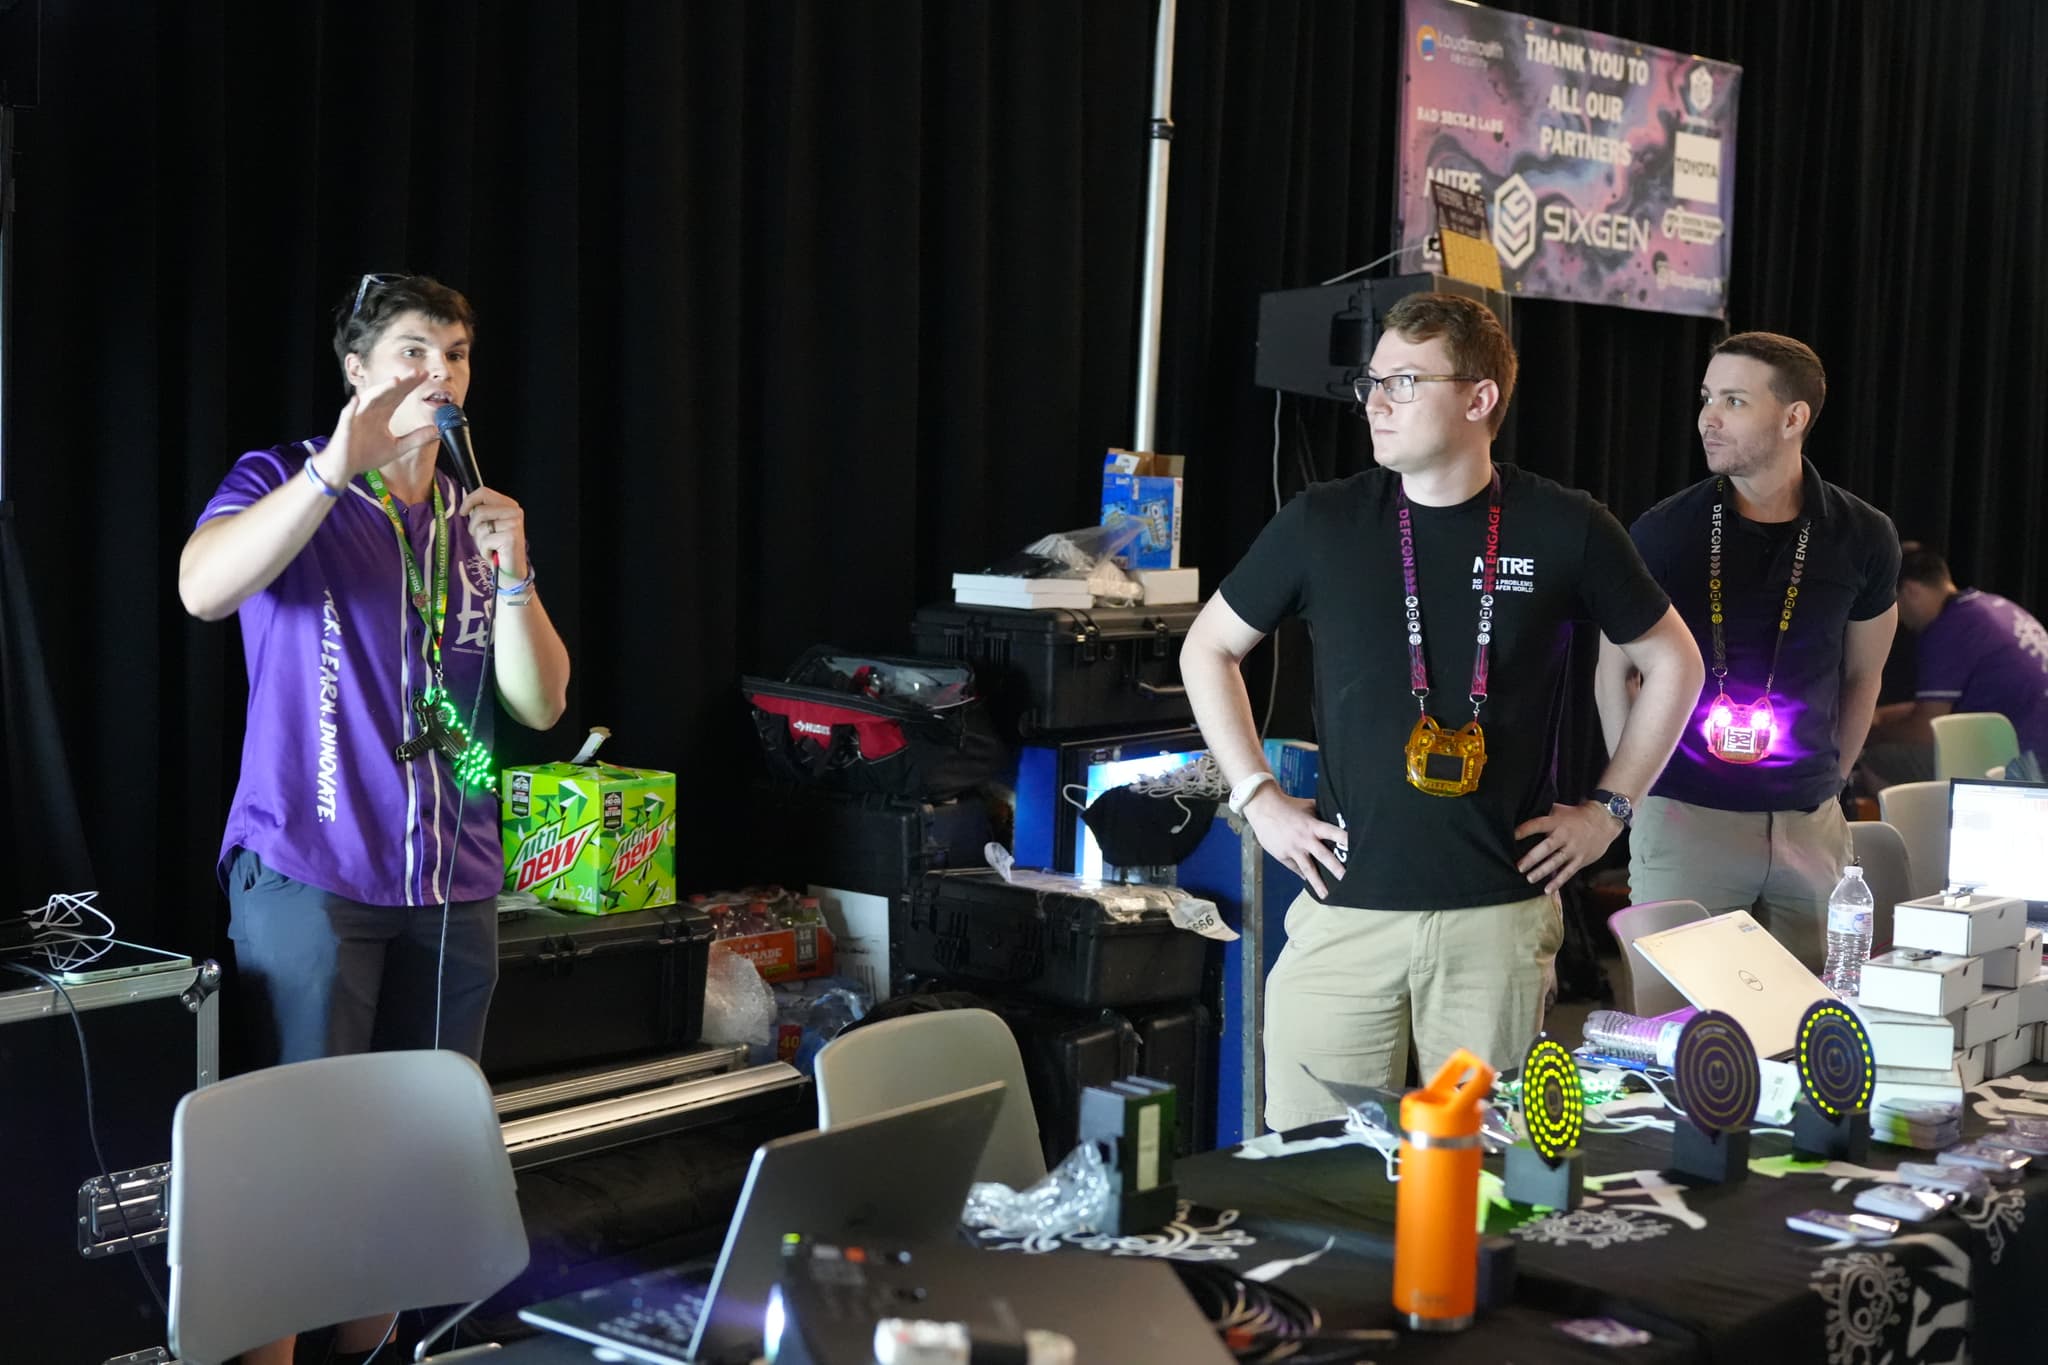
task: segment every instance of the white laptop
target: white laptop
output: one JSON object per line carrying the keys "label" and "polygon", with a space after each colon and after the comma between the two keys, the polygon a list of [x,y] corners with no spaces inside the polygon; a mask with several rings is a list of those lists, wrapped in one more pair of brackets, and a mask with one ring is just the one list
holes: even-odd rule
{"label": "white laptop", "polygon": [[1747,912],[1739,910],[1638,938],[1634,946],[1696,1009],[1727,1012],[1741,1024],[1761,1058],[1777,1057],[1794,1050],[1800,1018],[1818,1000],[1839,998]]}

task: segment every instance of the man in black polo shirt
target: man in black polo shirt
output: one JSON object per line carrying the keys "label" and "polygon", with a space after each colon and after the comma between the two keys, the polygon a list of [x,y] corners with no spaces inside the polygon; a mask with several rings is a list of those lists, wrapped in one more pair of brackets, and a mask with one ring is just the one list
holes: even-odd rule
{"label": "man in black polo shirt", "polygon": [[[1851,858],[1849,831],[1838,798],[1868,733],[1897,617],[1895,587],[1901,552],[1887,516],[1819,476],[1803,449],[1825,399],[1825,373],[1813,350],[1790,337],[1754,332],[1734,335],[1715,348],[1702,383],[1698,426],[1711,476],[1650,509],[1631,528],[1634,541],[1697,640],[1710,672],[1672,761],[1638,810],[1631,838],[1631,895],[1636,902],[1689,898],[1715,911],[1754,908],[1776,938],[1817,972],[1824,962],[1827,897]],[[1595,691],[1610,746],[1631,714],[1629,660],[1604,642]]]}
{"label": "man in black polo shirt", "polygon": [[[1197,620],[1182,651],[1181,670],[1201,729],[1259,843],[1309,884],[1286,914],[1287,944],[1269,979],[1266,1001],[1266,1123],[1281,1130],[1344,1112],[1311,1076],[1378,1087],[1402,1084],[1411,1035],[1425,1076],[1464,1046],[1497,1066],[1515,1063],[1540,1025],[1562,926],[1556,890],[1607,847],[1668,756],[1700,683],[1699,653],[1617,522],[1587,495],[1491,460],[1491,444],[1515,384],[1515,352],[1495,316],[1466,298],[1413,295],[1392,308],[1359,395],[1379,468],[1304,491],[1273,519]],[[1553,768],[1571,621],[1592,618],[1645,676],[1642,695],[1594,801],[1557,806]],[[1295,615],[1313,628],[1315,706],[1322,757],[1317,801],[1290,799],[1267,772],[1239,664],[1265,634]]]}

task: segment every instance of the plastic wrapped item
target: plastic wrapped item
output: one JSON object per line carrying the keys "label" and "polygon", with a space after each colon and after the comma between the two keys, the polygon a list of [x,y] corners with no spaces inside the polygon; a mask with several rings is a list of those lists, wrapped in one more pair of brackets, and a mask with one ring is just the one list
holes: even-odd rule
{"label": "plastic wrapped item", "polygon": [[813,1074],[816,1053],[853,1023],[863,1018],[872,1005],[872,996],[845,978],[832,977],[777,984],[774,988],[776,1003],[776,1054],[779,1059],[791,1063],[808,1075]]}
{"label": "plastic wrapped item", "polygon": [[992,1237],[1057,1236],[1100,1227],[1105,1223],[1112,1191],[1108,1163],[1098,1144],[1084,1141],[1040,1181],[1019,1191],[999,1182],[977,1182],[971,1187],[961,1222]]}
{"label": "plastic wrapped item", "polygon": [[776,1004],[773,990],[750,961],[715,942],[711,946],[706,974],[702,1041],[717,1044],[745,1044],[749,1049],[749,1061],[756,1064],[775,1060],[775,1024]]}
{"label": "plastic wrapped item", "polygon": [[1118,525],[1096,525],[1048,535],[1029,545],[1019,554],[989,567],[989,573],[1035,578],[1058,577],[1090,579],[1098,568],[1106,564],[1115,567],[1115,557],[1135,540],[1143,528],[1139,523],[1131,522]]}

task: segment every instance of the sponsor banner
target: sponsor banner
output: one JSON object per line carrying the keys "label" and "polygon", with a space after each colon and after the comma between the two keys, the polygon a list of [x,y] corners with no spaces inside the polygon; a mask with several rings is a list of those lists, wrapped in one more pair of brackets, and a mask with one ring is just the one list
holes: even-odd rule
{"label": "sponsor banner", "polygon": [[[1725,316],[1740,67],[1454,0],[1406,0],[1396,230],[1401,243],[1420,243],[1436,228],[1431,184],[1445,185],[1486,200],[1506,291],[1512,294],[1708,316]],[[1442,269],[1440,254],[1425,252],[1427,268]]]}

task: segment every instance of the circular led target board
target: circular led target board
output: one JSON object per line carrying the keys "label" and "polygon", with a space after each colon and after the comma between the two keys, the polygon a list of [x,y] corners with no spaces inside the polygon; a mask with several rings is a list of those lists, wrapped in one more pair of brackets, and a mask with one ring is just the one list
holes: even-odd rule
{"label": "circular led target board", "polygon": [[1685,1023],[1678,1039],[1673,1073],[1680,1103],[1695,1126],[1710,1133],[1739,1131],[1751,1126],[1759,1099],[1760,1077],[1757,1053],[1746,1032],[1732,1016],[1718,1011],[1701,1011]]}
{"label": "circular led target board", "polygon": [[1530,1144],[1545,1162],[1555,1167],[1577,1146],[1583,1126],[1584,1095],[1579,1072],[1571,1055],[1557,1040],[1539,1035],[1526,1053],[1521,1074],[1521,1097],[1523,1128]]}
{"label": "circular led target board", "polygon": [[1874,1086],[1874,1053],[1865,1027],[1852,1011],[1834,999],[1817,1000],[1802,1016],[1797,1036],[1796,1063],[1802,1090],[1809,1103],[1829,1120],[1868,1109]]}

